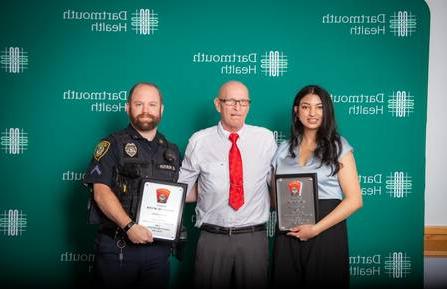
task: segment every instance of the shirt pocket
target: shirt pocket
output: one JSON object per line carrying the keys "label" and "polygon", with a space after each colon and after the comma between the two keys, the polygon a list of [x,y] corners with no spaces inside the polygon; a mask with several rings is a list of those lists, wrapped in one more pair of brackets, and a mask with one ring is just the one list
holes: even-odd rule
{"label": "shirt pocket", "polygon": [[220,179],[220,180],[224,180],[229,177],[228,176],[228,166],[225,162],[221,161],[212,161],[214,162],[209,162],[202,165],[201,168],[201,173],[205,178],[217,181]]}

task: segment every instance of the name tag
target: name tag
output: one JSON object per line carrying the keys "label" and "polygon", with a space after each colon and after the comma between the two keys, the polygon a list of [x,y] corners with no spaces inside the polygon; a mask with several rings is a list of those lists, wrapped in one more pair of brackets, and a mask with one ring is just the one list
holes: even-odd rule
{"label": "name tag", "polygon": [[176,170],[175,166],[167,164],[161,164],[157,167],[159,167],[159,169],[166,170],[174,171]]}

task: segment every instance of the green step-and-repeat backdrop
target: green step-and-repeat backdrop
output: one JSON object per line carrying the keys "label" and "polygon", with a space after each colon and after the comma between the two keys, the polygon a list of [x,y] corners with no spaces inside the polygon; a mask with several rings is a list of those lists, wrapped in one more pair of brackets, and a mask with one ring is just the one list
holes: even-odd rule
{"label": "green step-and-repeat backdrop", "polygon": [[[378,1],[322,0],[315,1],[265,0],[249,1],[163,0],[99,0],[83,1],[67,0],[63,1],[3,1],[0,14],[1,30],[0,113],[1,146],[0,157],[0,284],[11,284],[18,287],[33,286],[71,288],[85,286],[90,280],[94,257],[93,246],[96,227],[88,224],[86,207],[89,194],[81,180],[95,146],[101,137],[126,126],[128,121],[124,109],[128,89],[137,81],[152,81],[160,86],[165,98],[165,111],[160,130],[183,151],[191,134],[200,129],[216,124],[219,118],[212,101],[221,83],[234,78],[248,85],[253,100],[247,122],[272,129],[279,143],[288,137],[291,105],[296,92],[306,84],[319,84],[331,91],[340,131],[354,147],[365,206],[349,219],[350,269],[353,288],[365,285],[408,287],[423,287],[423,253],[425,149],[429,30],[429,10],[424,0]],[[183,218],[190,234],[183,262],[172,258],[171,287],[183,287],[191,282],[192,265],[198,233],[194,226],[194,204],[188,204]],[[272,212],[267,233],[273,239],[277,215]]]}

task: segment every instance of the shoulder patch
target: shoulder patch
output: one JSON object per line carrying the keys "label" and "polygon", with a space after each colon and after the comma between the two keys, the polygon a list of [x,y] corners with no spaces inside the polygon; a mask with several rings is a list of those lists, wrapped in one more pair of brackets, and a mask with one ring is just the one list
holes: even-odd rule
{"label": "shoulder patch", "polygon": [[110,147],[110,142],[108,141],[103,140],[97,145],[95,151],[94,158],[98,161],[105,155]]}

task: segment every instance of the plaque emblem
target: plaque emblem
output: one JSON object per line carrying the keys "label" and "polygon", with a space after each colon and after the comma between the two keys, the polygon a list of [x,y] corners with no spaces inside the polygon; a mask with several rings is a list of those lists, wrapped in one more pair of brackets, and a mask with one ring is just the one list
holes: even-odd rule
{"label": "plaque emblem", "polygon": [[162,188],[160,188],[156,190],[157,200],[158,203],[167,203],[168,197],[169,199],[170,191],[168,189]]}
{"label": "plaque emblem", "polygon": [[302,192],[302,186],[303,186],[302,182],[298,180],[295,180],[288,183],[288,187],[290,192],[293,196],[297,196],[295,195],[301,196]]}

